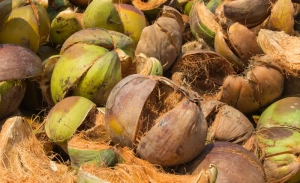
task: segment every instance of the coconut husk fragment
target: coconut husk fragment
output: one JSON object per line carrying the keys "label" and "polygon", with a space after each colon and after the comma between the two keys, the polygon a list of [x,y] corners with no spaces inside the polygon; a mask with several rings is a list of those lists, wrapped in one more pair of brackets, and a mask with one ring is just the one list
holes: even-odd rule
{"label": "coconut husk fragment", "polygon": [[58,164],[50,160],[44,153],[42,146],[36,138],[28,122],[23,118],[19,116],[15,116],[7,119],[2,127],[0,135],[0,157],[1,161],[0,166],[0,181],[3,182],[64,182],[74,182],[74,180],[66,166],[62,164]]}
{"label": "coconut husk fragment", "polygon": [[258,43],[264,52],[265,54],[272,55],[276,55],[277,59],[273,60],[279,65],[280,65],[285,72],[285,74],[289,75],[300,76],[300,51],[299,47],[300,43],[300,37],[298,37],[290,36],[282,31],[273,31],[265,29],[261,29],[258,35],[257,39]]}
{"label": "coconut husk fragment", "polygon": [[125,159],[124,163],[117,164],[114,168],[102,167],[98,167],[94,165],[83,165],[78,173],[79,178],[78,179],[82,181],[83,177],[87,174],[94,177],[94,180],[98,180],[97,182],[123,183],[129,183],[133,182],[138,183],[150,182],[163,183],[170,183],[168,182],[177,183],[183,183],[187,182],[200,183],[206,183],[213,182],[216,178],[217,174],[216,171],[216,167],[212,165],[207,167],[201,171],[201,173],[193,175],[177,175],[164,172],[162,168],[151,164],[147,161],[137,158],[133,151],[126,147],[119,150],[119,154]]}

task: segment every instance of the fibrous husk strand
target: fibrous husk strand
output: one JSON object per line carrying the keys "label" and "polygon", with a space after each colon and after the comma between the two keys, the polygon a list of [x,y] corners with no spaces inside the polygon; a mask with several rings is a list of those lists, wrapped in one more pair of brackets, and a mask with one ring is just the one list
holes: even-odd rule
{"label": "fibrous husk strand", "polygon": [[68,168],[64,165],[53,162],[45,155],[43,149],[41,145],[34,135],[32,130],[27,121],[23,118],[19,116],[15,116],[6,120],[2,128],[0,136],[0,156],[1,162],[0,167],[1,171],[1,182],[74,182],[74,180],[68,172]]}

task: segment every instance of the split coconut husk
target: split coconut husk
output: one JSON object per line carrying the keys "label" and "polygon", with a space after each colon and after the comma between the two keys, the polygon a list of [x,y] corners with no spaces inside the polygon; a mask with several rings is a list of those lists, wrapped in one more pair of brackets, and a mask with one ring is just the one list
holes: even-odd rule
{"label": "split coconut husk", "polygon": [[41,145],[34,135],[32,130],[27,121],[23,118],[19,116],[15,116],[6,120],[2,128],[0,135],[0,157],[1,161],[0,168],[0,177],[1,182],[66,182],[66,183],[75,181],[69,172],[67,167],[62,164],[58,164],[50,160],[44,153],[44,151]]}
{"label": "split coconut husk", "polygon": [[190,173],[193,175],[197,174],[210,164],[214,164],[218,169],[218,174],[216,182],[225,183],[231,183],[233,182],[238,183],[242,182],[261,183],[265,183],[266,179],[264,170],[261,164],[257,158],[252,153],[241,146],[230,142],[214,142],[205,146],[205,148],[199,156],[190,162],[180,166],[177,171],[181,173]]}
{"label": "split coconut husk", "polygon": [[164,71],[170,68],[173,63],[175,62],[176,58],[180,52],[182,44],[182,29],[181,24],[183,21],[181,17],[175,16],[181,13],[174,9],[173,11],[169,10],[170,8],[168,6],[168,10],[162,11],[162,15],[151,25],[144,28],[141,35],[140,39],[136,47],[135,54],[136,56],[142,53],[148,57],[153,57],[157,59],[161,62]]}
{"label": "split coconut husk", "polygon": [[206,96],[213,95],[219,91],[220,86],[222,86],[224,78],[230,75],[234,75],[235,73],[231,63],[222,56],[212,51],[195,50],[186,52],[180,56],[174,64],[172,68],[172,80],[176,83],[182,86],[197,92],[200,95],[204,97]]}
{"label": "split coconut husk", "polygon": [[249,139],[254,131],[254,127],[247,117],[242,113],[236,109],[219,101],[213,100],[205,100],[200,102],[201,104],[204,115],[208,123],[207,144],[216,141],[228,141],[233,143],[242,144]]}
{"label": "split coconut husk", "polygon": [[250,63],[249,69],[244,72],[244,76],[229,76],[225,79],[221,91],[217,95],[218,100],[223,102],[234,107],[239,110],[243,113],[250,113],[256,111],[262,107],[269,105],[280,97],[282,93],[284,84],[284,78],[282,68],[277,64],[276,60],[278,57],[270,55],[254,56]]}
{"label": "split coconut husk", "polygon": [[107,128],[113,142],[122,146],[127,146],[135,148],[140,157],[147,160],[152,163],[164,166],[171,166],[189,161],[200,153],[205,143],[207,128],[207,124],[200,107],[199,98],[196,93],[179,86],[167,78],[158,76],[146,76],[135,74],[127,77],[122,80],[116,85],[110,94],[106,107],[105,119]]}
{"label": "split coconut husk", "polygon": [[111,168],[105,167],[100,167],[93,165],[82,165],[78,173],[78,183],[89,181],[94,183],[99,182],[108,183],[106,182],[115,183],[129,183],[133,182],[140,183],[148,182],[167,183],[171,182],[174,183],[183,183],[187,182],[202,183],[214,183],[216,179],[218,174],[217,169],[214,165],[209,165],[203,169],[200,173],[193,175],[177,175],[164,172],[161,168],[151,164],[147,161],[137,158],[133,151],[127,148],[120,148],[118,152],[125,161],[122,163],[118,163],[115,167]]}

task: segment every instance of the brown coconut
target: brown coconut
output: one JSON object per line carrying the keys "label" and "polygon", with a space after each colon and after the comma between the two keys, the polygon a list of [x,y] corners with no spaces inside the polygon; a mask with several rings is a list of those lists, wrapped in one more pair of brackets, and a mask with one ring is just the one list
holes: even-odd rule
{"label": "brown coconut", "polygon": [[261,164],[257,158],[252,153],[241,146],[230,142],[214,142],[206,145],[202,153],[196,158],[192,161],[180,167],[179,170],[180,173],[190,173],[194,175],[198,173],[205,167],[206,167],[210,164],[214,164],[218,169],[218,176],[216,182],[219,183],[239,183],[244,182],[266,183],[266,178],[264,170]]}
{"label": "brown coconut", "polygon": [[247,117],[242,113],[236,109],[219,101],[213,100],[205,100],[201,102],[204,115],[208,123],[208,129],[207,142],[222,141],[227,141],[239,144],[243,143],[249,139],[254,131],[254,127]]}
{"label": "brown coconut", "polygon": [[43,149],[41,145],[33,133],[32,129],[29,125],[27,121],[23,118],[19,116],[15,116],[6,120],[2,128],[0,135],[0,157],[1,161],[0,166],[0,177],[1,182],[67,182],[74,182],[74,179],[68,171],[68,168],[64,165],[55,163],[48,158],[44,153]]}
{"label": "brown coconut", "polygon": [[253,57],[249,69],[244,72],[244,76],[229,76],[225,79],[221,91],[217,95],[218,100],[219,100],[236,108],[244,113],[250,113],[255,111],[271,103],[280,97],[282,93],[283,89],[284,82],[284,78],[281,67],[275,62],[272,61],[277,59],[268,55]]}

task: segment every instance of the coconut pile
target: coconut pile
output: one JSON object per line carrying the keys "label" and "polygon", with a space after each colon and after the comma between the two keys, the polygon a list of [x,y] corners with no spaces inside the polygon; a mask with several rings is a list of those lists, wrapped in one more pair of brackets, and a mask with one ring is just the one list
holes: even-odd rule
{"label": "coconut pile", "polygon": [[75,183],[169,183],[239,183],[243,182],[268,183],[300,183],[300,164],[299,160],[300,138],[300,4],[299,0],[95,0],[0,0],[0,172],[0,182]]}

